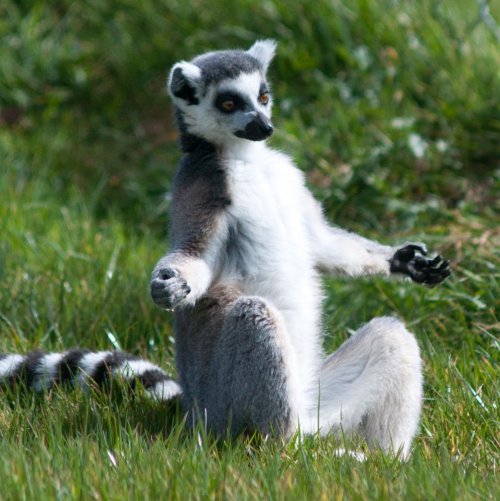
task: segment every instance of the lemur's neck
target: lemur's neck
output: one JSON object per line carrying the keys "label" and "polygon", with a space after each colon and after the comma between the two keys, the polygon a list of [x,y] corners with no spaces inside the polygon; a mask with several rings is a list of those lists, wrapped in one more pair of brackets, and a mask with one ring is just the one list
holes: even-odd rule
{"label": "lemur's neck", "polygon": [[220,151],[222,157],[228,160],[237,160],[245,162],[255,162],[263,153],[266,149],[266,141],[260,141],[258,142],[235,138],[231,143],[223,147]]}
{"label": "lemur's neck", "polygon": [[181,132],[180,139],[181,148],[182,152],[186,154],[205,151],[211,153],[216,153],[217,149],[213,144],[207,141],[200,137],[186,132],[184,133]]}

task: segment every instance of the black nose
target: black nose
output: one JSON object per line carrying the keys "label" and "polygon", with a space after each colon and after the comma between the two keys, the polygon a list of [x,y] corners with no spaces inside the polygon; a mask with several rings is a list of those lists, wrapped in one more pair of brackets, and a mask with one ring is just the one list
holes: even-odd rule
{"label": "black nose", "polygon": [[259,113],[246,125],[245,129],[236,131],[235,134],[238,137],[254,141],[260,141],[266,139],[272,135],[274,129],[272,124],[267,117],[260,113]]}
{"label": "black nose", "polygon": [[272,135],[274,128],[273,130],[273,125],[269,122],[268,122],[264,124],[264,131],[266,135],[267,133],[267,137],[269,137]]}

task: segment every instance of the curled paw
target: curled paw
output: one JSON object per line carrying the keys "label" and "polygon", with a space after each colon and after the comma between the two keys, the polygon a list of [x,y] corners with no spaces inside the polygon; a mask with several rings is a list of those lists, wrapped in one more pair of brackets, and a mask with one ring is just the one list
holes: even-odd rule
{"label": "curled paw", "polygon": [[413,281],[432,287],[441,283],[450,276],[451,272],[449,262],[439,255],[432,258],[427,257],[427,250],[424,244],[407,244],[398,249],[390,261],[390,271],[393,273],[399,273],[410,277]]}
{"label": "curled paw", "polygon": [[167,309],[174,309],[177,304],[185,298],[191,291],[191,289],[185,280],[182,278],[177,270],[170,268],[161,268],[154,271],[151,283],[151,295],[153,300],[159,307]]}

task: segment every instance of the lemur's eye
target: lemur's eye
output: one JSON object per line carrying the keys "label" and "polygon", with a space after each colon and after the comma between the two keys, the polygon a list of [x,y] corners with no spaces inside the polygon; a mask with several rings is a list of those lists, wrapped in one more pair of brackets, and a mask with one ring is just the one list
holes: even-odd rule
{"label": "lemur's eye", "polygon": [[230,111],[234,110],[235,106],[235,102],[232,100],[226,100],[222,102],[222,108],[226,111]]}
{"label": "lemur's eye", "polygon": [[258,99],[261,104],[266,105],[268,104],[269,100],[269,95],[268,93],[264,93],[260,95]]}
{"label": "lemur's eye", "polygon": [[229,114],[235,112],[239,110],[243,110],[245,106],[245,102],[243,98],[235,92],[229,91],[221,91],[216,97],[214,104],[215,106],[220,112]]}

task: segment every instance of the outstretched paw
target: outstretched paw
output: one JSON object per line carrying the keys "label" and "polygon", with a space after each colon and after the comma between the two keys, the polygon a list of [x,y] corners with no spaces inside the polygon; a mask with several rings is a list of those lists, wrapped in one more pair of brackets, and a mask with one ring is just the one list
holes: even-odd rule
{"label": "outstretched paw", "polygon": [[441,283],[450,276],[451,272],[449,262],[439,255],[432,258],[427,258],[427,250],[424,244],[407,244],[399,249],[390,260],[390,271],[393,273],[399,273],[410,277],[413,281],[432,287]]}
{"label": "outstretched paw", "polygon": [[185,280],[182,278],[177,270],[170,268],[161,268],[154,271],[151,283],[151,295],[153,300],[159,307],[167,309],[174,309],[191,291],[191,289]]}

